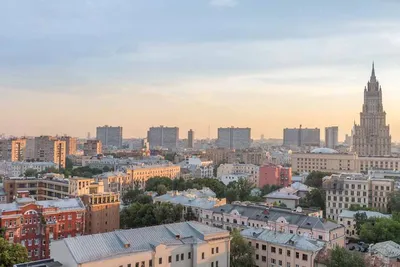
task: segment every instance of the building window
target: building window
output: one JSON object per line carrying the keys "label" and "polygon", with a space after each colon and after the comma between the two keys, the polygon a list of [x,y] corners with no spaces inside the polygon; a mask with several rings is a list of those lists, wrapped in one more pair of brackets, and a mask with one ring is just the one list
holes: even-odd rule
{"label": "building window", "polygon": [[259,249],[259,243],[256,243],[256,249]]}
{"label": "building window", "polygon": [[291,251],[289,250],[287,250],[287,256],[290,257],[291,255]]}
{"label": "building window", "polygon": [[216,252],[218,255],[219,251],[219,247],[216,247]]}
{"label": "building window", "polygon": [[214,267],[219,267],[219,263],[220,262],[216,261],[216,266]]}
{"label": "building window", "polygon": [[162,264],[162,258],[160,256],[159,260],[159,264]]}
{"label": "building window", "polygon": [[321,240],[324,238],[322,237],[324,236],[320,235],[317,237]]}
{"label": "building window", "polygon": [[262,256],[262,262],[266,262],[266,256]]}
{"label": "building window", "polygon": [[214,262],[211,262],[211,267],[214,267]]}
{"label": "building window", "polygon": [[271,259],[271,263],[274,264],[276,263],[276,260],[272,258]]}
{"label": "building window", "polygon": [[191,252],[188,252],[188,259],[191,259]]}
{"label": "building window", "polygon": [[302,257],[303,260],[306,261],[308,260],[308,255],[307,254],[303,254]]}
{"label": "building window", "polygon": [[168,263],[171,263],[172,261],[172,256],[169,256],[168,259]]}
{"label": "building window", "polygon": [[276,248],[275,247],[271,247],[271,251],[272,253],[276,253]]}
{"label": "building window", "polygon": [[256,260],[259,260],[259,256],[260,255],[256,254]]}
{"label": "building window", "polygon": [[152,264],[152,260],[149,260],[149,267],[150,267],[154,266]]}
{"label": "building window", "polygon": [[179,254],[177,254],[176,257],[176,262],[180,261],[179,260]]}
{"label": "building window", "polygon": [[262,250],[266,251],[264,250],[266,250],[266,245],[262,245]]}
{"label": "building window", "polygon": [[214,254],[214,248],[212,248],[211,251],[212,254]]}
{"label": "building window", "polygon": [[139,263],[135,263],[135,267],[139,267]]}
{"label": "building window", "polygon": [[206,253],[202,252],[202,259],[205,259],[205,254]]}
{"label": "building window", "polygon": [[296,258],[299,259],[299,252],[296,252]]}
{"label": "building window", "polygon": [[182,252],[181,257],[182,262],[184,259],[184,254]]}
{"label": "building window", "polygon": [[282,250],[283,249],[279,248],[279,254],[282,255]]}

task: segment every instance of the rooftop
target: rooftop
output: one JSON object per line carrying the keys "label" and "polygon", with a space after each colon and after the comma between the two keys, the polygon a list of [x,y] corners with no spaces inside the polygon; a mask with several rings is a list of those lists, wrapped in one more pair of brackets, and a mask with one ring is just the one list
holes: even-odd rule
{"label": "rooftop", "polygon": [[329,148],[316,148],[312,150],[311,149],[310,153],[321,154],[334,154],[339,153],[339,152],[333,149]]}
{"label": "rooftop", "polygon": [[311,251],[316,252],[320,250],[325,246],[325,242],[309,239],[303,236],[293,234],[278,232],[270,230],[264,229],[249,228],[241,231],[241,236],[251,239],[258,240],[280,245],[293,247],[300,250],[307,251]]}
{"label": "rooftop", "polygon": [[[146,251],[154,251],[155,247],[161,244],[168,246],[202,243],[210,239],[213,239],[213,235],[229,238],[229,232],[225,230],[208,226],[197,222],[185,222],[148,227],[125,230],[117,230],[113,232],[83,236],[68,238],[54,242],[64,242],[77,263],[83,263],[93,261],[97,261],[114,256]],[[89,247],[92,249],[87,249]]]}
{"label": "rooftop", "polygon": [[376,243],[378,244],[371,245],[369,250],[370,250],[371,253],[378,253],[386,257],[391,258],[399,258],[400,256],[400,245],[392,241],[385,241],[387,242]]}
{"label": "rooftop", "polygon": [[209,209],[214,207],[219,203],[219,199],[215,198],[216,194],[210,189],[205,187],[202,190],[190,189],[186,191],[179,192],[175,191],[171,191],[166,194],[154,198],[155,201],[168,202],[175,204],[179,204],[187,206],[197,207],[205,209]]}
{"label": "rooftop", "polygon": [[20,207],[26,205],[30,203],[35,203],[35,204],[43,206],[45,208],[49,208],[53,207],[57,208],[61,210],[84,209],[85,209],[85,207],[81,200],[78,198],[64,199],[50,200],[40,201],[36,201],[32,198],[17,198],[15,202],[11,203],[4,204],[0,204],[0,216],[2,212],[9,211],[15,211],[20,209]]}
{"label": "rooftop", "polygon": [[368,211],[362,210],[356,211],[344,210],[340,213],[339,217],[350,218],[354,218],[354,216],[358,213],[365,213],[368,219],[369,218],[373,217],[380,218],[391,218],[391,215],[389,214],[383,214],[379,212],[372,211]]}

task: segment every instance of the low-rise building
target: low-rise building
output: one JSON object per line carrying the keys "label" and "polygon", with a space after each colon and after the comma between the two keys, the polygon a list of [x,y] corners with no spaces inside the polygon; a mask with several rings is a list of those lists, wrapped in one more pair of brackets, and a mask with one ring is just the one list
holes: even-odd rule
{"label": "low-rise building", "polygon": [[106,172],[95,176],[95,180],[98,182],[102,181],[104,185],[104,191],[107,192],[111,192],[120,193],[127,190],[132,188],[132,184],[128,183],[128,178],[126,173],[120,172]]}
{"label": "low-rise building", "polygon": [[400,245],[392,241],[384,241],[386,242],[382,242],[374,244],[369,247],[369,255],[373,258],[371,259],[377,258],[379,262],[379,266],[386,267],[399,267],[400,265]]}
{"label": "low-rise building", "polygon": [[147,180],[153,177],[159,176],[160,177],[167,177],[171,179],[179,178],[180,172],[180,166],[171,164],[167,164],[163,165],[152,165],[130,166],[126,171],[129,183],[133,184],[137,184],[140,188],[144,188]]}
{"label": "low-rise building", "polygon": [[289,186],[292,182],[292,172],[291,167],[285,167],[278,165],[269,164],[267,165],[261,166],[259,170],[259,178],[258,187],[262,188],[263,186],[268,185]]}
{"label": "low-rise building", "polygon": [[243,177],[247,177],[244,179],[248,179],[256,186],[257,186],[259,182],[259,166],[252,164],[245,164],[236,163],[232,164],[222,164],[218,167],[217,172],[217,178],[224,182],[223,180],[229,181],[229,179],[236,179],[235,176],[236,175]]}
{"label": "low-rise building", "polygon": [[247,174],[228,174],[226,175],[222,175],[219,179],[220,181],[226,185],[230,184],[232,182],[237,182],[241,179],[247,180],[251,182],[252,182],[251,175]]}
{"label": "low-rise building", "polygon": [[360,214],[364,213],[367,218],[391,218],[391,215],[387,214],[383,214],[379,212],[371,211],[367,211],[361,210],[357,211],[343,210],[339,215],[338,223],[342,224],[346,228],[345,233],[346,233],[346,237],[351,238],[358,238],[357,232],[356,229],[356,222],[355,218],[356,214]]}
{"label": "low-rise building", "polygon": [[204,225],[197,222],[184,222],[180,223],[170,224],[149,227],[126,230],[118,230],[113,232],[70,238],[51,243],[51,257],[60,262],[63,266],[70,267],[111,266],[142,266],[146,267],[153,266],[161,267],[174,266],[188,267],[195,266],[204,266],[225,267],[229,266],[230,250],[230,236],[228,231]]}
{"label": "low-rise building", "polygon": [[325,247],[326,243],[319,240],[310,239],[300,235],[274,231],[272,230],[256,228],[251,228],[241,231],[241,234],[255,250],[255,258],[256,266],[282,266],[289,267],[291,266],[314,267],[314,261],[319,252]]}
{"label": "low-rise building", "polygon": [[275,191],[270,193],[265,196],[264,196],[266,200],[266,203],[271,206],[281,206],[286,207],[292,209],[296,208],[299,204],[300,200],[300,197],[295,194],[288,193],[284,192],[279,191],[281,190],[277,190]]}
{"label": "low-rise building", "polygon": [[18,243],[26,247],[28,251],[28,256],[30,260],[36,260],[50,258],[49,241],[70,237],[78,236],[84,234],[85,217],[85,206],[79,198],[38,201],[28,197],[21,198],[17,198],[15,202],[6,204],[0,204],[0,227],[5,228],[5,232],[4,236],[7,241],[14,243]]}
{"label": "low-rise building", "polygon": [[181,168],[181,170],[186,169],[190,172],[192,177],[197,178],[210,178],[214,177],[214,169],[213,162],[209,160],[202,160],[201,158],[192,156],[193,157],[188,157],[183,161],[179,164]]}
{"label": "low-rise building", "polygon": [[204,211],[201,215],[201,222],[213,226],[231,230],[235,228],[243,230],[250,227],[257,228],[263,228],[286,233],[302,235],[315,240],[327,241],[329,247],[336,245],[344,247],[345,241],[344,226],[316,217],[309,216],[303,213],[286,209],[276,208],[270,208],[251,204],[247,205],[242,203],[240,204],[228,204]]}
{"label": "low-rise building", "polygon": [[42,172],[52,168],[57,169],[58,169],[59,166],[53,162],[32,162],[16,161],[12,162],[8,161],[2,161],[4,162],[0,162],[0,173],[8,177],[18,177],[25,174],[25,173],[28,169],[32,169],[36,171],[37,172]]}
{"label": "low-rise building", "polygon": [[226,204],[226,198],[220,199],[216,198],[216,194],[210,189],[205,186],[202,190],[193,189],[189,189],[185,191],[177,192],[179,191],[171,191],[166,194],[159,196],[154,197],[153,200],[155,203],[160,202],[166,202],[174,204],[181,204],[184,208],[184,215],[188,215],[189,211],[197,219],[199,219],[201,214],[204,209],[209,209],[220,206]]}
{"label": "low-rise building", "polygon": [[335,174],[323,178],[323,187],[326,192],[326,214],[327,218],[337,221],[340,213],[345,209],[349,209],[351,205],[358,205],[361,207],[366,207],[373,208],[381,212],[386,213],[388,210],[389,195],[394,191],[394,179],[379,179],[371,178],[366,175],[354,173],[342,173],[340,174]]}

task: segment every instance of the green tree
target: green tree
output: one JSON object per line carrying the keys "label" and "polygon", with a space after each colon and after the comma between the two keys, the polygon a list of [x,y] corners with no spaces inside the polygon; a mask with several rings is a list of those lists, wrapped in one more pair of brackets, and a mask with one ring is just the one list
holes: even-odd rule
{"label": "green tree", "polygon": [[111,168],[107,166],[104,166],[102,170],[104,171],[102,172],[110,172],[111,170]]}
{"label": "green tree", "polygon": [[255,267],[254,252],[254,248],[250,246],[246,240],[241,236],[240,232],[236,229],[234,229],[231,234],[231,238],[230,259],[230,267]]}
{"label": "green tree", "polygon": [[337,246],[335,246],[330,252],[330,257],[328,257],[328,261],[326,265],[328,267],[365,267],[366,263],[363,258],[359,253],[355,252],[351,252],[349,251],[345,248]]}
{"label": "green tree", "polygon": [[195,220],[197,219],[193,211],[192,207],[188,206],[186,211],[184,219],[186,220],[184,221],[190,221]]}
{"label": "green tree", "polygon": [[186,188],[186,183],[185,179],[181,178],[177,179],[174,179],[172,182],[172,190],[183,191],[188,188]]}
{"label": "green tree", "polygon": [[19,244],[10,243],[6,240],[4,238],[0,238],[0,267],[10,267],[16,264],[23,263],[28,261],[28,256],[27,249],[21,245]]}
{"label": "green tree", "polygon": [[225,196],[225,192],[226,188],[225,184],[218,180],[213,178],[195,178],[197,179],[193,179],[193,183],[196,184],[197,184],[202,187],[206,187],[210,188],[213,192],[215,192],[217,197],[220,198],[226,197]]}
{"label": "green tree", "polygon": [[162,184],[169,190],[173,189],[172,188],[172,181],[170,178],[166,177],[162,177],[156,176],[158,177],[153,177],[147,180],[146,183],[145,191],[157,191],[157,186],[161,184]]}
{"label": "green tree", "polygon": [[369,243],[375,243],[387,241],[391,240],[397,243],[400,243],[400,222],[389,218],[377,218],[374,220],[369,220],[362,224],[360,232],[360,239]]}
{"label": "green tree", "polygon": [[238,192],[239,200],[244,201],[248,200],[248,199],[250,196],[251,191],[254,187],[253,183],[247,179],[240,178],[237,183],[236,186]]}
{"label": "green tree", "polygon": [[323,177],[331,175],[330,173],[323,172],[317,171],[313,171],[306,177],[305,184],[309,186],[317,188],[321,188],[322,186],[322,179]]}
{"label": "green tree", "polygon": [[157,190],[156,191],[158,195],[159,196],[163,195],[167,193],[167,188],[164,184],[160,184],[157,186]]}
{"label": "green tree", "polygon": [[400,191],[395,191],[390,194],[390,196],[388,206],[389,209],[391,213],[400,212]]}
{"label": "green tree", "polygon": [[142,195],[142,191],[141,191],[137,189],[132,189],[123,194],[122,199],[122,200],[125,205],[129,205],[135,202],[136,202],[137,198],[141,193]]}
{"label": "green tree", "polygon": [[71,171],[73,168],[73,161],[68,157],[66,157],[66,169]]}
{"label": "green tree", "polygon": [[39,173],[34,169],[27,169],[24,174],[25,177],[34,177]]}
{"label": "green tree", "polygon": [[356,223],[355,227],[357,235],[360,235],[360,233],[362,225],[368,221],[368,218],[365,212],[357,212],[354,216],[355,221]]}
{"label": "green tree", "polygon": [[308,192],[304,198],[300,200],[301,202],[301,206],[306,207],[316,207],[322,209],[320,210],[325,210],[325,193],[324,191],[320,189],[315,188]]}
{"label": "green tree", "polygon": [[153,200],[151,196],[143,194],[141,194],[137,196],[135,201],[142,204],[148,204],[153,202]]}
{"label": "green tree", "polygon": [[237,201],[238,197],[237,192],[234,188],[229,188],[231,189],[227,189],[226,194],[226,199],[228,203],[233,203],[231,202]]}

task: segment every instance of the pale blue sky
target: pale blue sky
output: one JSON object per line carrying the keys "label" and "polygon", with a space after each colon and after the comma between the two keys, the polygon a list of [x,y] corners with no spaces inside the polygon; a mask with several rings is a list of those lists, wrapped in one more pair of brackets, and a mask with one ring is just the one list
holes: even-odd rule
{"label": "pale blue sky", "polygon": [[139,0],[73,0],[65,1],[43,0],[0,0],[0,112],[9,116],[0,116],[0,132],[17,135],[60,134],[83,136],[98,125],[107,124],[124,126],[124,137],[144,136],[148,127],[157,124],[180,126],[182,138],[189,127],[195,129],[199,136],[206,136],[209,124],[215,137],[217,126],[234,126],[253,127],[253,137],[258,138],[261,133],[271,137],[282,137],[282,128],[298,126],[321,127],[339,124],[341,136],[349,132],[354,119],[359,120],[358,113],[361,109],[363,88],[369,77],[372,59],[376,62],[377,74],[384,91],[384,104],[394,139],[400,139],[400,122],[396,117],[400,86],[400,1],[392,0],[371,1],[367,0],[336,1],[254,0]]}

